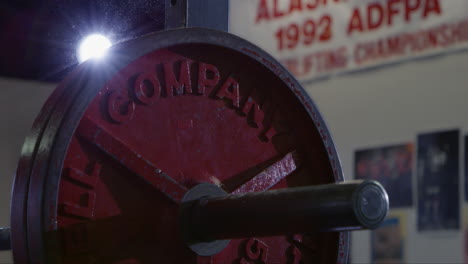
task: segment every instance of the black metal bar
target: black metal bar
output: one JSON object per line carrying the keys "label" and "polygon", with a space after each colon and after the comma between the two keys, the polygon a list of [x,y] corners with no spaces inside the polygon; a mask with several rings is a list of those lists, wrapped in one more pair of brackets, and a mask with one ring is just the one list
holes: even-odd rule
{"label": "black metal bar", "polygon": [[187,27],[187,0],[165,0],[165,23],[164,27],[166,30],[176,28]]}
{"label": "black metal bar", "polygon": [[229,0],[165,0],[165,17],[164,28],[168,29],[184,27],[201,27],[215,29],[228,32],[229,14]]}
{"label": "black metal bar", "polygon": [[0,227],[0,250],[11,250],[11,245],[10,232],[10,228],[4,228]]}
{"label": "black metal bar", "polygon": [[188,211],[182,213],[189,219],[183,220],[188,226],[190,241],[206,241],[258,236],[267,236],[324,231],[335,231],[359,229],[372,229],[378,227],[387,215],[389,204],[387,195],[383,187],[375,181],[363,181],[293,188],[218,197],[202,198],[181,207]]}
{"label": "black metal bar", "polygon": [[229,12],[229,0],[189,0],[187,8],[187,27],[201,27],[215,29],[228,32]]}

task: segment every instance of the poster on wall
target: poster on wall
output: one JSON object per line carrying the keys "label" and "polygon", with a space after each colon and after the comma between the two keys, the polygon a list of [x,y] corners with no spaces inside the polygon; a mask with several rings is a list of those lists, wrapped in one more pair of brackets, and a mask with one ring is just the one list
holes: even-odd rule
{"label": "poster on wall", "polygon": [[460,214],[459,209],[459,131],[457,130],[422,134],[418,135],[417,158],[417,186],[418,190],[417,223],[419,231],[430,231],[459,229],[459,218]]}
{"label": "poster on wall", "polygon": [[464,243],[463,249],[464,263],[468,263],[468,205],[465,204],[463,208],[463,245]]}
{"label": "poster on wall", "polygon": [[360,150],[355,152],[355,179],[371,179],[379,181],[387,191],[390,201],[390,208],[408,207],[413,205],[412,193],[413,144],[412,143]]}
{"label": "poster on wall", "polygon": [[468,201],[468,135],[465,135],[464,140],[464,181],[465,185],[464,192],[465,201]]}
{"label": "poster on wall", "polygon": [[468,48],[468,0],[376,0],[372,1],[352,0],[232,0],[230,4],[230,32],[245,38],[263,48],[281,62],[300,80],[305,82],[334,74],[359,70],[449,51],[459,50]]}
{"label": "poster on wall", "polygon": [[371,232],[371,243],[372,247],[371,254],[372,263],[377,264],[386,264],[390,263],[395,264],[399,264],[404,263],[404,245],[406,233],[402,223],[405,220],[400,217],[395,217],[389,216],[385,221],[379,228]]}

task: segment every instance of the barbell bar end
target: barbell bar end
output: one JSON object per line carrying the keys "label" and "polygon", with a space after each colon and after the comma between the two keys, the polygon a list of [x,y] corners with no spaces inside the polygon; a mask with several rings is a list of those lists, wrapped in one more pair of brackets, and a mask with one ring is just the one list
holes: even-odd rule
{"label": "barbell bar end", "polygon": [[383,186],[379,182],[372,180],[364,180],[353,193],[353,198],[354,211],[356,215],[356,219],[360,222],[361,226],[366,229],[375,229],[381,225],[384,220],[387,216],[389,209],[389,199],[387,194]]}

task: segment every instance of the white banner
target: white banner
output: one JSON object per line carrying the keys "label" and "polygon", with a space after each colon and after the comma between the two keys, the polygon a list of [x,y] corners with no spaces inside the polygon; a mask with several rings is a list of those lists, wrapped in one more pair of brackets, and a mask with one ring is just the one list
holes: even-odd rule
{"label": "white banner", "polygon": [[274,56],[281,62],[301,81],[307,81],[333,74],[357,70],[443,52],[468,48],[468,0],[230,0],[230,31],[258,45]]}

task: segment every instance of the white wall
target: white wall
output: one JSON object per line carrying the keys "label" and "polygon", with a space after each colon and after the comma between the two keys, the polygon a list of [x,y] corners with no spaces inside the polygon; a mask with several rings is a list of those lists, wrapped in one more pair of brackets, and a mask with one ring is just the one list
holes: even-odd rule
{"label": "white wall", "polygon": [[[11,191],[11,187],[16,169],[16,166],[24,139],[32,125],[33,120],[39,111],[43,103],[55,86],[55,85],[9,79],[0,79],[0,226],[10,226],[9,211],[9,207]],[[0,264],[12,263],[11,255],[11,251],[0,251]]]}
{"label": "white wall", "polygon": [[[464,134],[468,129],[468,82],[468,53],[459,53],[422,61],[417,61],[357,74],[341,76],[314,84],[307,85],[307,89],[319,107],[334,137],[341,159],[344,172],[349,179],[353,173],[353,154],[356,149],[413,141],[418,133],[448,128],[460,128]],[[9,226],[9,202],[11,185],[23,139],[30,127],[34,118],[47,96],[55,85],[4,79],[0,80],[0,226]],[[462,263],[462,233],[429,234],[417,234],[415,209],[407,209],[407,238],[405,251],[407,263]],[[352,254],[354,263],[370,263],[370,234],[366,232],[358,232],[353,234]],[[0,263],[11,263],[10,252],[0,252]]]}
{"label": "white wall", "polygon": [[[468,53],[459,53],[397,65],[363,73],[338,77],[318,83],[307,85],[307,90],[320,109],[332,133],[340,155],[344,173],[348,179],[353,177],[354,150],[415,141],[418,133],[443,129],[460,128],[463,135],[468,131]],[[407,227],[405,247],[406,263],[463,263],[463,243],[461,232],[422,234],[416,233],[416,212],[415,207],[403,211],[407,214]],[[353,234],[352,247],[352,260],[356,263],[370,263],[370,232],[362,231]]]}

